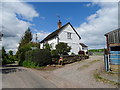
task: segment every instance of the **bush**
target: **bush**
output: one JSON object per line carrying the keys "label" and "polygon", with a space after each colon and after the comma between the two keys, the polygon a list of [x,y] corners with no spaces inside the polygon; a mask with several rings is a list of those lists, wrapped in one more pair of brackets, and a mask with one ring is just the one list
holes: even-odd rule
{"label": "bush", "polygon": [[45,49],[35,49],[37,50],[32,50],[25,53],[25,60],[31,61],[36,63],[40,66],[44,66],[50,64],[51,64],[52,60],[50,51]]}
{"label": "bush", "polygon": [[25,57],[25,53],[23,51],[21,54],[20,52],[19,59],[19,65],[22,65],[23,61],[24,63]]}
{"label": "bush", "polygon": [[27,67],[34,68],[38,66],[38,64],[34,62],[26,60],[24,62],[23,60],[22,66]]}
{"label": "bush", "polygon": [[53,50],[51,51],[52,59],[52,64],[58,64],[58,61],[60,57],[58,54],[57,50]]}
{"label": "bush", "polygon": [[70,53],[71,47],[69,46],[67,45],[69,44],[61,42],[56,45],[56,49],[59,55],[68,55],[69,51]]}
{"label": "bush", "polygon": [[20,52],[18,56],[19,61],[19,65],[22,65],[23,61],[24,63],[25,57],[25,52],[29,51],[30,49],[31,51],[31,47],[28,45],[25,46],[20,48],[19,51]]}

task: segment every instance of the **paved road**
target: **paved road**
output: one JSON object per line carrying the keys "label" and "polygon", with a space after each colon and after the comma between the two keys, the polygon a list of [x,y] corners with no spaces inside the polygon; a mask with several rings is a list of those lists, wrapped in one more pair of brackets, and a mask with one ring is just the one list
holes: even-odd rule
{"label": "paved road", "polygon": [[16,66],[12,66],[4,67],[2,70],[2,87],[5,88],[56,88],[56,86],[54,84],[42,77],[38,74],[34,72],[34,70],[32,71],[28,69],[22,67],[18,67],[15,65]]}

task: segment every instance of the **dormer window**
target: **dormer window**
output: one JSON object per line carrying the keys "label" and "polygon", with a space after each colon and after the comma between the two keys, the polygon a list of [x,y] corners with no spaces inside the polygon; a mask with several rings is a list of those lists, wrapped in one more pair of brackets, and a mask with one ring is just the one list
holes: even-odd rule
{"label": "dormer window", "polygon": [[71,34],[70,32],[67,32],[67,37],[68,39],[72,39]]}

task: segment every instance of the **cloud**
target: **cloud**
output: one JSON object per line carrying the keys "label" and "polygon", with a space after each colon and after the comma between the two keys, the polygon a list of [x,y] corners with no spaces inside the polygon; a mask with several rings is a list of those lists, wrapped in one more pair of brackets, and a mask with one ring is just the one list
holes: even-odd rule
{"label": "cloud", "polygon": [[84,6],[89,7],[93,7],[94,5],[94,3],[90,3],[92,2],[89,3]]}
{"label": "cloud", "polygon": [[45,20],[46,18],[42,16],[41,15],[40,19]]}
{"label": "cloud", "polygon": [[97,16],[97,14],[94,14],[90,15],[88,18],[87,16],[87,20],[92,20],[96,18]]}
{"label": "cloud", "polygon": [[88,20],[82,24],[78,27],[76,27],[77,31],[78,31],[82,38],[81,42],[82,42],[86,43],[89,47],[90,48],[104,48],[105,46],[105,38],[104,34],[110,31],[114,30],[118,28],[118,3],[116,2],[94,2],[93,1],[94,5],[99,5],[100,7],[100,9],[96,11],[97,12],[91,15],[86,18]]}
{"label": "cloud", "polygon": [[[39,16],[39,15],[34,8],[34,7],[24,2],[20,2],[19,0],[14,0],[17,2],[2,2],[2,8],[0,8],[0,13],[3,13],[1,14],[0,15],[0,20],[2,20],[1,24],[0,22],[0,26],[2,29],[2,31],[4,35],[3,40],[3,47],[4,45],[7,51],[9,50],[13,50],[14,52],[17,51],[18,44],[26,29],[32,25],[29,21],[32,21],[32,19]],[[22,19],[18,18],[17,14],[18,15],[21,15],[22,17]],[[23,19],[25,20],[22,20]]]}

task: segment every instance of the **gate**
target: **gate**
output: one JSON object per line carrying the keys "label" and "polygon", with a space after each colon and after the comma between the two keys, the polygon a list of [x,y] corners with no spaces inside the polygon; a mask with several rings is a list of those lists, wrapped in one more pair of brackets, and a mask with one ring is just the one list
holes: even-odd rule
{"label": "gate", "polygon": [[120,65],[120,51],[110,51],[110,64],[113,65]]}

